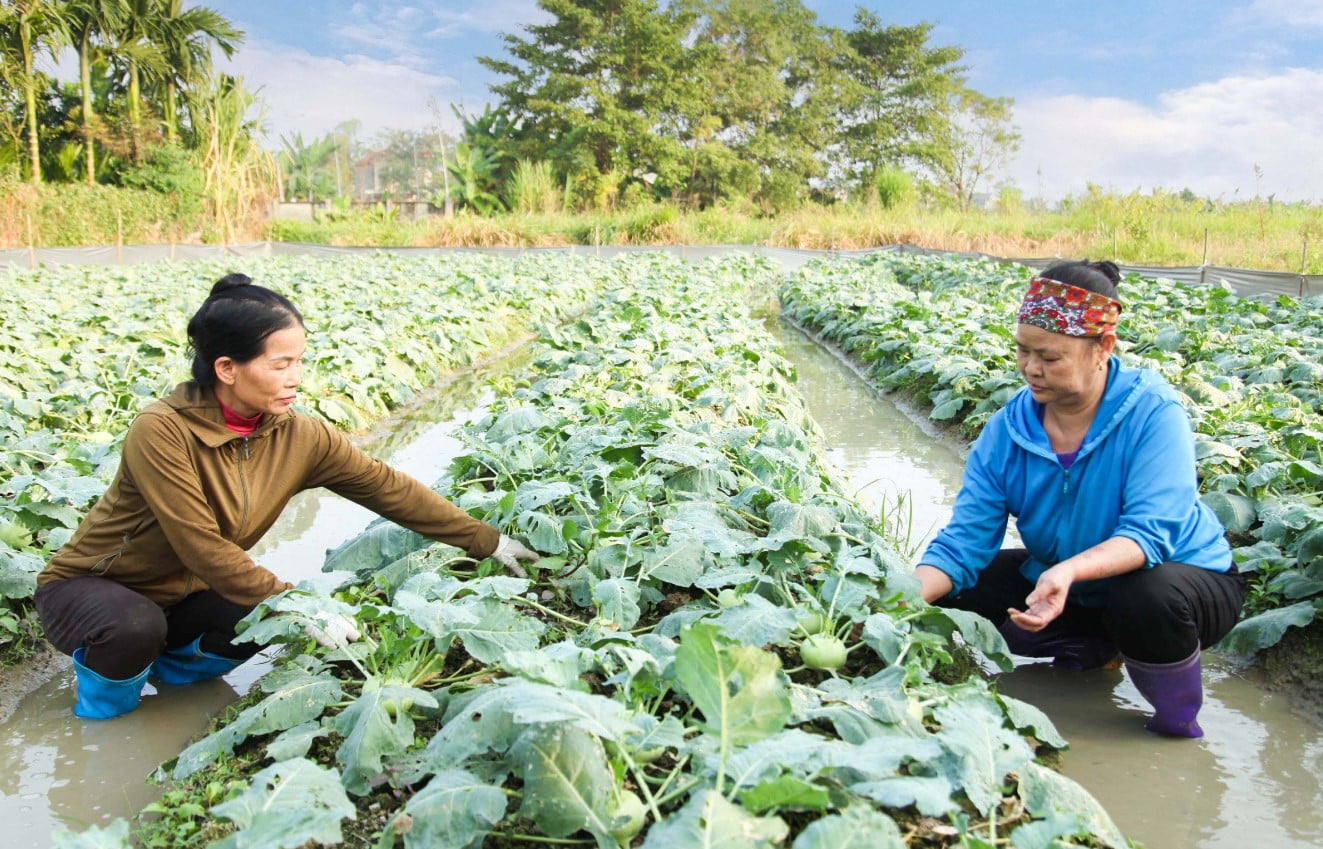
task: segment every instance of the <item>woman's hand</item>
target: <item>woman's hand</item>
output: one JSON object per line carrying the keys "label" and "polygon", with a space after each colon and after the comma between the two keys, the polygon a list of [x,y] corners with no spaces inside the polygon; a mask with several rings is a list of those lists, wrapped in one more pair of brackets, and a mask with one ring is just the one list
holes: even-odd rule
{"label": "woman's hand", "polygon": [[361,635],[354,620],[341,614],[323,611],[313,614],[312,621],[305,625],[305,632],[321,646],[332,649],[342,648],[349,643],[359,640]]}
{"label": "woman's hand", "polygon": [[1036,632],[1042,629],[1059,616],[1064,608],[1069,590],[1075,579],[1073,567],[1067,562],[1062,562],[1048,569],[1040,575],[1034,589],[1025,600],[1026,606],[1025,612],[1010,607],[1007,611],[1012,622],[1027,631]]}
{"label": "woman's hand", "polygon": [[519,563],[535,563],[541,556],[529,549],[517,540],[502,534],[496,550],[490,556],[518,578],[527,578],[527,573]]}

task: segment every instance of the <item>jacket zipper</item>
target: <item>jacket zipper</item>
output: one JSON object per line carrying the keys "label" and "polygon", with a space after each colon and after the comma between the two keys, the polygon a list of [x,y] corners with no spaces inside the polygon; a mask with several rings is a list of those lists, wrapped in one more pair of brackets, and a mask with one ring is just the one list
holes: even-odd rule
{"label": "jacket zipper", "polygon": [[242,505],[239,525],[235,537],[242,538],[246,524],[249,506],[249,495],[246,477],[244,470],[244,463],[250,459],[249,444],[249,437],[244,436],[241,440],[241,454],[239,458],[238,469],[242,495]]}

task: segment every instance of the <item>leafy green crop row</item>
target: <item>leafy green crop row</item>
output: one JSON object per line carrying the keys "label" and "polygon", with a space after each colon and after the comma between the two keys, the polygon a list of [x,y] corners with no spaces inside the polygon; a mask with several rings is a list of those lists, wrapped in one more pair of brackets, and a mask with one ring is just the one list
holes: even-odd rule
{"label": "leafy green crop row", "polygon": [[[968,662],[972,645],[1000,664],[1010,663],[1000,637],[980,617],[923,605],[910,572],[876,524],[833,483],[785,363],[743,301],[776,283],[770,266],[744,257],[694,268],[660,257],[630,257],[638,283],[606,294],[583,318],[545,334],[537,362],[502,386],[490,415],[462,431],[467,448],[437,487],[461,505],[549,553],[529,578],[504,577],[389,523],[380,523],[330,555],[326,568],[357,574],[334,591],[307,585],[263,603],[246,622],[245,639],[289,643],[292,651],[260,684],[261,697],[169,765],[174,778],[213,786],[239,753],[254,764],[249,780],[234,782],[203,816],[175,815],[167,830],[203,846],[301,846],[309,840],[389,847],[461,847],[530,841],[644,847],[901,847],[918,833],[927,845],[1046,847],[1057,837],[1078,836],[1089,845],[1126,845],[1107,815],[1079,786],[1038,763],[1035,748],[1065,745],[1041,711],[991,690]],[[303,624],[321,610],[354,616],[365,638],[332,652],[305,639]]]}
{"label": "leafy green crop row", "polygon": [[[1127,362],[1159,370],[1185,397],[1194,425],[1203,496],[1230,532],[1240,570],[1257,573],[1246,619],[1224,642],[1233,651],[1254,651],[1276,643],[1289,626],[1308,624],[1323,607],[1323,456],[1323,321],[1318,302],[1281,297],[1272,303],[1240,298],[1220,287],[1199,288],[1131,275],[1122,285],[1121,352]],[[954,425],[970,437],[1023,385],[1014,362],[1014,314],[1032,270],[982,261],[880,255],[857,261],[828,261],[811,264],[781,289],[783,313],[868,366],[868,376],[881,387],[901,390],[932,406],[929,419]]]}
{"label": "leafy green crop row", "polygon": [[26,618],[36,575],[48,554],[64,542],[115,472],[119,441],[134,413],[189,375],[184,327],[217,278],[236,269],[290,296],[309,325],[309,364],[303,390],[312,411],[351,431],[408,401],[445,373],[489,355],[546,321],[556,321],[583,307],[615,271],[603,263],[575,263],[574,275],[559,272],[566,258],[552,255],[508,261],[474,255],[412,258],[381,256],[334,259],[288,258],[123,267],[67,267],[10,273],[0,292],[0,648],[32,631]]}

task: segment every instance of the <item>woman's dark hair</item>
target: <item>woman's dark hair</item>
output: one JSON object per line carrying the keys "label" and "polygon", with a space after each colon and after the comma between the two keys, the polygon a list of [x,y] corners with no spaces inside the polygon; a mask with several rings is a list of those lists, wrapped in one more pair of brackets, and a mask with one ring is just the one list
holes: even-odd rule
{"label": "woman's dark hair", "polygon": [[1120,269],[1115,263],[1108,261],[1096,261],[1081,260],[1056,263],[1038,274],[1042,277],[1069,285],[1077,286],[1119,301],[1118,286],[1121,279]]}
{"label": "woman's dark hair", "polygon": [[194,379],[202,388],[210,388],[216,381],[214,366],[216,359],[227,357],[240,364],[249,362],[262,354],[267,337],[276,332],[303,323],[303,317],[287,298],[267,288],[253,284],[248,276],[236,272],[219,279],[211,289],[210,295],[189,321],[187,332],[193,356],[192,373]]}

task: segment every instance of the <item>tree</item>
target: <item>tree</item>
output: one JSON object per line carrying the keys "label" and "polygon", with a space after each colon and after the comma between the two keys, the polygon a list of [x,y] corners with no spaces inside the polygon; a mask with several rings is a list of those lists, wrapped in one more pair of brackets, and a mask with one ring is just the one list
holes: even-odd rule
{"label": "tree", "polygon": [[968,211],[978,187],[986,177],[1005,164],[1013,152],[1018,149],[1020,137],[1012,122],[1011,101],[1006,98],[994,98],[963,89],[952,94],[953,116],[948,141],[931,159],[930,172],[938,184],[954,198],[962,211]]}
{"label": "tree", "polygon": [[499,211],[504,207],[496,191],[499,185],[497,164],[489,152],[474,147],[463,141],[456,148],[453,162],[447,165],[452,180],[451,192],[462,205],[483,214]]}
{"label": "tree", "polygon": [[114,34],[112,57],[122,68],[122,75],[127,91],[127,109],[130,128],[130,151],[134,162],[141,162],[144,152],[142,106],[143,100],[141,84],[144,68],[149,72],[162,77],[167,73],[166,60],[155,38],[161,27],[159,11],[160,0],[125,0],[128,10]]}
{"label": "tree", "polygon": [[204,6],[184,8],[182,0],[156,0],[157,23],[149,29],[151,39],[156,43],[164,59],[160,80],[164,87],[163,110],[166,140],[171,143],[177,139],[179,106],[177,100],[177,88],[190,86],[205,79],[211,71],[211,46],[216,46],[229,58],[243,39],[244,33],[216,11]]}
{"label": "tree", "polygon": [[439,146],[439,140],[435,132],[422,130],[391,130],[380,133],[378,176],[385,189],[395,194],[421,199],[431,194],[434,186],[443,181],[441,174],[443,159]]}
{"label": "tree", "polygon": [[868,178],[887,165],[912,165],[931,162],[945,146],[957,102],[951,95],[965,88],[964,67],[958,64],[963,57],[963,49],[952,46],[931,47],[927,42],[933,27],[926,22],[911,26],[884,26],[876,14],[860,8],[854,16],[855,28],[844,34],[849,50],[844,59],[846,72],[852,83],[842,103],[841,157],[843,169],[852,177]]}
{"label": "tree", "polygon": [[68,41],[68,26],[61,9],[53,0],[14,0],[0,6],[0,47],[4,60],[4,67],[0,71],[13,86],[22,90],[24,99],[24,117],[28,139],[30,181],[38,185],[42,178],[37,91],[40,84],[40,75],[35,66],[37,57],[43,53],[53,54]]}
{"label": "tree", "polygon": [[93,103],[92,65],[97,53],[102,50],[111,33],[123,25],[123,16],[127,14],[128,8],[124,0],[66,0],[65,11],[71,41],[77,50],[79,61],[81,104],[81,122],[86,183],[90,186],[96,182],[96,133],[94,127],[96,118]]}
{"label": "tree", "polygon": [[643,172],[679,177],[680,148],[668,124],[672,123],[679,103],[696,90],[691,55],[683,43],[693,15],[675,8],[660,9],[656,0],[539,0],[538,6],[553,18],[549,23],[524,27],[528,37],[502,36],[510,59],[480,57],[479,62],[510,80],[491,87],[513,127],[518,149],[503,160],[511,164],[519,158],[556,162],[574,178],[615,182]]}
{"label": "tree", "polygon": [[[694,18],[693,41],[703,96],[696,111],[687,116],[685,146],[705,152],[692,160],[696,168],[705,164],[725,167],[724,175],[692,171],[690,189],[699,187],[699,201],[705,203],[727,194],[750,194],[768,210],[794,206],[808,195],[811,181],[827,173],[824,155],[833,139],[844,79],[837,58],[844,47],[833,32],[818,25],[814,13],[797,0],[681,0],[677,5]],[[735,156],[723,156],[712,144],[724,144]]]}
{"label": "tree", "polygon": [[280,139],[283,147],[279,160],[284,176],[286,197],[306,196],[308,203],[331,196],[335,191],[333,176],[328,164],[335,155],[339,146],[330,133],[309,143],[305,143],[300,132],[290,138],[282,135]]}

